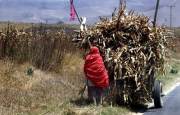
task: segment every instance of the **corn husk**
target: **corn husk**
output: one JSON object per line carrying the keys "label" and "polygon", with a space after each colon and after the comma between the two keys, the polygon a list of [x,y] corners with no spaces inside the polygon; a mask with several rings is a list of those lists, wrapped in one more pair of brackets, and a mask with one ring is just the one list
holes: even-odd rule
{"label": "corn husk", "polygon": [[77,44],[86,50],[88,40],[99,48],[110,77],[111,91],[113,98],[118,98],[119,102],[122,104],[147,103],[146,102],[152,101],[152,89],[156,76],[160,73],[164,74],[165,55],[166,47],[166,38],[164,35],[165,31],[163,28],[157,27],[153,28],[151,23],[148,17],[141,15],[136,14],[132,11],[126,13],[125,5],[121,4],[120,10],[118,11],[117,15],[114,15],[110,18],[101,18],[101,20],[89,30],[85,32],[81,32],[77,38],[78,40]]}

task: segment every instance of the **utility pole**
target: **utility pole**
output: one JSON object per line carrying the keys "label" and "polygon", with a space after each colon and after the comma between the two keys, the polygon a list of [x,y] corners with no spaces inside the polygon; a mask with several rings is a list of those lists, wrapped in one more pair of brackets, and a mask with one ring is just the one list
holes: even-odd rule
{"label": "utility pole", "polygon": [[155,12],[153,24],[153,27],[157,26],[156,25],[157,15],[159,7],[159,4],[160,0],[157,0]]}
{"label": "utility pole", "polygon": [[172,29],[172,10],[175,6],[176,5],[171,5],[169,6],[170,10],[170,18],[169,16],[170,20],[170,29]]}

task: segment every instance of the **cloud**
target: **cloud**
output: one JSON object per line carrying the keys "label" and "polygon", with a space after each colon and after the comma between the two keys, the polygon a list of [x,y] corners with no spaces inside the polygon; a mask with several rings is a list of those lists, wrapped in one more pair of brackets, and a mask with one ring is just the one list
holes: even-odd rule
{"label": "cloud", "polygon": [[[28,22],[32,21],[33,22],[38,22],[46,20],[50,20],[55,22],[59,20],[62,20],[66,22],[69,22],[69,0],[0,0],[0,20],[21,21]],[[88,22],[91,23],[97,21],[98,17],[101,16],[110,16],[114,9],[115,8],[119,7],[119,0],[74,0],[74,4],[80,16],[85,16],[88,18]],[[156,4],[156,0],[127,0],[127,9],[130,10],[132,9],[136,11],[136,12],[143,13],[153,19],[155,6]],[[158,15],[158,23],[164,23],[169,24],[169,7],[166,6],[168,6],[175,3],[176,6],[180,5],[180,0],[160,0],[160,9]],[[179,23],[180,18],[179,13],[180,7],[176,7],[174,8],[173,9],[173,25],[180,26],[180,21]]]}

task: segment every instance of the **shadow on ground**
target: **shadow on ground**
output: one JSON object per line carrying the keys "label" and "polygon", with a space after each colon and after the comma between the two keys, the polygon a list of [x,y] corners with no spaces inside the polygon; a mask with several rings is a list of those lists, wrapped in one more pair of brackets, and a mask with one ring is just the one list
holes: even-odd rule
{"label": "shadow on ground", "polygon": [[75,105],[80,107],[84,106],[88,106],[92,104],[93,104],[93,102],[86,98],[82,97],[74,100],[71,100],[70,102]]}
{"label": "shadow on ground", "polygon": [[[143,113],[149,110],[150,109],[156,109],[152,107],[153,108],[148,108],[147,106],[143,105],[113,105],[112,107],[126,108],[131,111],[137,113]],[[73,100],[69,101],[74,105],[75,105],[79,107],[90,106],[88,105],[93,105],[93,102],[89,100],[88,99],[83,97],[84,98],[80,98]],[[105,107],[111,107],[110,103],[109,105],[105,104],[105,105],[102,106]]]}

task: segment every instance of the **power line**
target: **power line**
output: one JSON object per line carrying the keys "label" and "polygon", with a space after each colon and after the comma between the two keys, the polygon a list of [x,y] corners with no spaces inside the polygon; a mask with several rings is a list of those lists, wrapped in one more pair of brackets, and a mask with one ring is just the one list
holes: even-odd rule
{"label": "power line", "polygon": [[[176,0],[174,0],[172,4],[170,5],[163,5],[159,6],[159,10],[160,8],[169,7],[170,10],[168,11],[170,11],[169,16],[169,26],[171,30],[173,25],[172,24],[173,11],[172,13],[174,7],[175,7]],[[145,12],[154,10],[158,10],[156,5],[156,8],[153,7],[146,10],[145,11]],[[156,19],[155,19],[157,14],[155,12],[154,21],[156,21]],[[157,0],[157,5],[159,5],[159,2],[158,4],[159,0]]]}
{"label": "power line", "polygon": [[[144,12],[152,11],[156,9],[156,7],[150,7],[152,8],[145,9]],[[159,9],[163,8],[168,7],[168,5],[159,5]]]}

